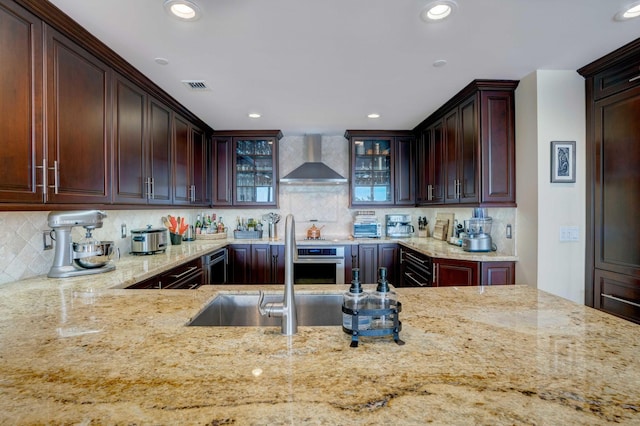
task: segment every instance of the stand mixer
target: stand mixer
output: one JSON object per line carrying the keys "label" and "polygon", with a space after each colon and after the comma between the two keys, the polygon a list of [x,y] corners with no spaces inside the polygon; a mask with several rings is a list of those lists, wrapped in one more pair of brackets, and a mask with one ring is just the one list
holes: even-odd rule
{"label": "stand mixer", "polygon": [[[55,252],[53,264],[47,276],[53,278],[59,278],[101,273],[115,270],[115,265],[110,262],[114,245],[113,241],[97,241],[92,236],[92,231],[96,228],[102,228],[103,220],[107,216],[105,212],[98,210],[83,211],[50,212],[48,216],[48,225],[52,228],[51,236],[55,242]],[[83,226],[86,230],[85,237],[78,243],[72,241],[71,231],[74,226]]]}

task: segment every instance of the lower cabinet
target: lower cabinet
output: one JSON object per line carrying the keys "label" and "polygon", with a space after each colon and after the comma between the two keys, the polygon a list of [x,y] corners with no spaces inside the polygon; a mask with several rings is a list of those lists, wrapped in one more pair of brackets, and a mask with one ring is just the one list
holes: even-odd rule
{"label": "lower cabinet", "polygon": [[[364,284],[372,284],[377,282],[378,276],[378,268],[383,267],[387,268],[387,279],[393,285],[398,284],[397,275],[399,256],[399,246],[394,242],[389,244],[360,244],[358,247],[358,253],[357,264],[360,271],[360,281]],[[346,281],[350,281],[348,275]]]}
{"label": "lower cabinet", "polygon": [[504,285],[515,284],[515,266],[514,262],[483,262],[436,258],[433,258],[433,286],[467,286],[490,285]]}
{"label": "lower cabinet", "polygon": [[140,282],[126,288],[129,289],[194,289],[202,285],[204,276],[201,259],[198,258]]}
{"label": "lower cabinet", "polygon": [[256,244],[233,244],[228,247],[229,258],[228,271],[229,284],[261,284],[284,283],[284,245]]}
{"label": "lower cabinet", "polygon": [[594,308],[599,309],[614,315],[636,323],[640,324],[640,279],[613,272],[595,269],[594,280]]}

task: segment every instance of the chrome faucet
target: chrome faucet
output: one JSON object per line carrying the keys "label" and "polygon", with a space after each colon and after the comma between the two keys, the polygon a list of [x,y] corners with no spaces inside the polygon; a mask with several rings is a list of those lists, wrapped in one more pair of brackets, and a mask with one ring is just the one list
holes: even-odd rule
{"label": "chrome faucet", "polygon": [[284,298],[282,302],[270,302],[264,303],[264,294],[261,290],[258,305],[260,314],[276,317],[282,317],[281,329],[282,335],[293,335],[297,333],[297,313],[295,299],[293,273],[294,261],[297,256],[297,252],[295,236],[295,221],[292,214],[288,214],[286,218],[285,227],[285,281]]}

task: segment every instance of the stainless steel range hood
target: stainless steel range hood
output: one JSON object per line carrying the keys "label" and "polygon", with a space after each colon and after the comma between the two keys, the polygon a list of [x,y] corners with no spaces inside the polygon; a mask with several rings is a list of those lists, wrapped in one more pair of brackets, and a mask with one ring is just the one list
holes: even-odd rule
{"label": "stainless steel range hood", "polygon": [[303,150],[305,162],[300,166],[284,177],[280,179],[280,184],[291,185],[331,185],[346,184],[348,180],[322,162],[321,159],[322,140],[320,135],[305,135]]}

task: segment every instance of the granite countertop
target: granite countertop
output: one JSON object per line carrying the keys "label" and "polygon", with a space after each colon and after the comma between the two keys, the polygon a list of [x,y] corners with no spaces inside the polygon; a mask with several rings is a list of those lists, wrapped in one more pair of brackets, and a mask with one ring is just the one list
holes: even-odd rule
{"label": "granite countertop", "polygon": [[[239,291],[257,292],[256,286],[204,286],[196,290],[128,290],[111,288],[113,273],[62,280],[29,280],[0,286],[0,424],[421,424],[558,424],[594,425],[609,422],[640,425],[640,369],[636,368],[640,343],[640,326],[525,286],[397,289],[403,305],[401,338],[407,343],[401,347],[388,338],[362,338],[359,348],[349,348],[350,338],[338,327],[300,327],[295,337],[281,336],[279,327],[188,327],[184,325],[220,292]],[[347,286],[296,286],[296,292],[342,292]],[[259,286],[269,291],[282,291],[282,286]]]}

